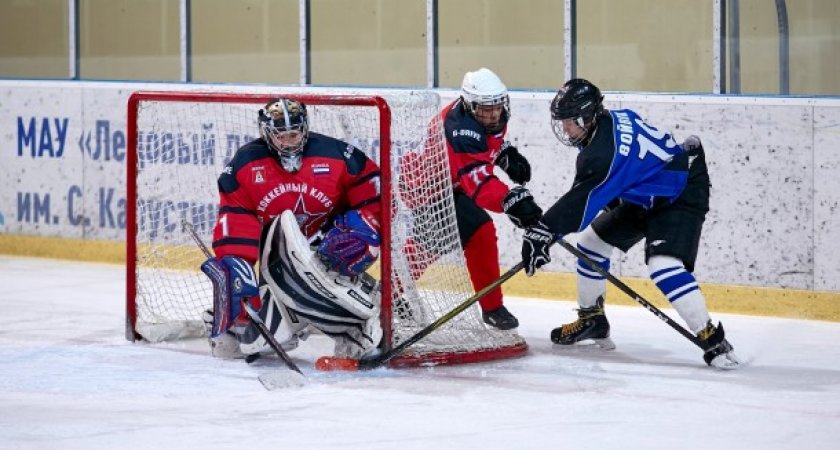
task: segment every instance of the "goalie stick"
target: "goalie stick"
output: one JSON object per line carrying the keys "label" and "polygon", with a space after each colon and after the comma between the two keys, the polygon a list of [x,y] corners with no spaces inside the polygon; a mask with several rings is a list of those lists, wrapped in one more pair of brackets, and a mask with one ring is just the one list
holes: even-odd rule
{"label": "goalie stick", "polygon": [[603,276],[614,285],[657,317],[689,340],[700,348],[705,351],[705,349],[698,338],[676,322],[654,305],[648,301],[627,285],[609,272],[600,266],[577,248],[561,238],[557,240],[561,246],[578,258],[583,261],[593,270]]}
{"label": "goalie stick", "polygon": [[401,353],[407,348],[438,329],[484,297],[523,269],[524,264],[520,262],[491,283],[427,326],[392,349],[377,356],[357,360],[338,358],[333,362],[332,358],[322,357],[315,366],[320,370],[371,370],[382,366]]}
{"label": "goalie stick", "polygon": [[[264,339],[286,365],[290,369],[303,376],[303,374],[299,367],[295,364],[274,337],[258,313],[252,307],[247,301],[242,303],[246,312]],[[197,245],[208,259],[214,257],[199,236],[190,222],[183,221],[182,225],[189,233]]]}

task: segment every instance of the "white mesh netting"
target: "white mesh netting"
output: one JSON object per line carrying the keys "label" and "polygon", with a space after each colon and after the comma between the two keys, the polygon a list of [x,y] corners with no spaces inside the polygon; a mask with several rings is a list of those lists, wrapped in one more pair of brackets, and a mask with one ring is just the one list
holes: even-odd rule
{"label": "white mesh netting", "polygon": [[[188,221],[209,246],[217,209],[217,178],[238,147],[257,136],[256,113],[269,97],[226,94],[222,102],[217,95],[181,94],[143,95],[136,109],[137,140],[132,147],[136,157],[135,171],[128,170],[136,174],[136,197],[127,199],[136,206],[136,256],[128,261],[129,279],[135,276],[134,290],[129,286],[129,311],[135,310],[134,328],[128,331],[153,342],[203,334],[201,313],[212,305],[212,285],[197,268],[205,258],[182,225]],[[384,96],[391,110],[390,149],[381,148],[380,113],[378,107],[346,104],[351,97],[305,95],[312,130],[353,143],[382,165],[380,153],[390,153],[391,177],[383,177],[381,189],[391,192],[391,208],[384,213],[391,223],[391,251],[381,257],[390,259],[391,273],[381,277],[393,290],[393,298],[382,303],[391,312],[382,316],[391,322],[391,345],[397,345],[474,294],[464,263],[455,218],[448,161],[439,118],[440,98],[432,92],[414,91]],[[483,323],[476,305],[408,349],[406,361],[437,363],[490,359],[524,351],[524,341],[515,333],[489,329]],[[379,279],[379,264],[370,270]],[[450,359],[451,354],[468,355]]]}

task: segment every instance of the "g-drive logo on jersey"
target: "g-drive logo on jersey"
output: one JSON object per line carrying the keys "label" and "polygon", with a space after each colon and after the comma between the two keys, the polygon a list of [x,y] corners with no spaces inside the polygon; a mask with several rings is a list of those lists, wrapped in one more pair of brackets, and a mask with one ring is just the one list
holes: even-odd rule
{"label": "g-drive logo on jersey", "polygon": [[465,129],[458,130],[453,130],[452,133],[454,139],[460,136],[464,136],[472,138],[476,140],[481,140],[481,135],[477,132],[473,130]]}

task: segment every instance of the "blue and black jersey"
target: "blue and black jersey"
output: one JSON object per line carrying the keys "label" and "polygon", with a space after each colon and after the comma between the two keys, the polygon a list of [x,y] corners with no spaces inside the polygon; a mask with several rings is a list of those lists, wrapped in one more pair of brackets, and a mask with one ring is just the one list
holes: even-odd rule
{"label": "blue and black jersey", "polygon": [[588,226],[601,210],[617,201],[634,204],[648,209],[660,204],[673,202],[682,192],[686,185],[689,165],[686,153],[673,139],[670,134],[660,131],[644,122],[636,113],[630,110],[617,110],[603,113],[596,120],[596,130],[588,145],[580,149],[576,162],[576,173],[572,188],[564,195],[544,214],[543,222],[556,234],[563,235],[581,231]]}

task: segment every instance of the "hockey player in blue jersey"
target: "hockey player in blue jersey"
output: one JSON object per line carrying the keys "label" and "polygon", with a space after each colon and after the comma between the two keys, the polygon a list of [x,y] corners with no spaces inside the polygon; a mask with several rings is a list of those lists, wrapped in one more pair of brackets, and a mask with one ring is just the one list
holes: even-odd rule
{"label": "hockey player in blue jersey", "polygon": [[[710,184],[703,148],[698,137],[692,136],[679,146],[669,134],[648,125],[632,110],[607,111],[603,108],[601,91],[587,80],[574,79],[565,83],[553,100],[551,106],[552,128],[559,141],[579,149],[573,186],[547,210],[538,224],[526,229],[521,255],[528,275],[551,260],[549,250],[553,239],[579,231],[578,248],[608,271],[614,247],[625,252],[644,238],[646,261],[651,278],[703,345],[705,363],[719,369],[735,369],[740,363],[725,336],[723,326],[711,321],[704,298],[693,275],[704,217],[708,211]],[[577,262],[578,320],[552,330],[550,337],[555,344],[568,345],[590,339],[604,349],[614,349],[610,336],[610,327],[604,311],[605,279],[582,261]]]}

